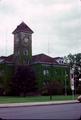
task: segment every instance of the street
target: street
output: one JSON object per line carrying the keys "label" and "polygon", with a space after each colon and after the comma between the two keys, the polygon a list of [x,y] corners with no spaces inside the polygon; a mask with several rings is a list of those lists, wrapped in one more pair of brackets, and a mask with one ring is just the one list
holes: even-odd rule
{"label": "street", "polygon": [[37,106],[33,106],[25,107],[27,106],[23,107],[16,107],[4,108],[0,108],[0,118],[5,119],[74,119],[78,120],[80,118],[81,114],[81,103],[76,103],[72,104],[68,104],[52,105]]}

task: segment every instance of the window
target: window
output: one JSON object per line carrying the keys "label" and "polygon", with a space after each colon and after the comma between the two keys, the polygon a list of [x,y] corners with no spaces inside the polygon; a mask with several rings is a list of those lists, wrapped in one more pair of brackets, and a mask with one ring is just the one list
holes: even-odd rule
{"label": "window", "polygon": [[28,55],[28,50],[24,50],[24,55]]}
{"label": "window", "polygon": [[49,71],[47,70],[43,70],[43,74],[46,75],[50,74],[49,73]]}
{"label": "window", "polygon": [[60,64],[63,64],[64,63],[63,59],[60,59],[56,61]]}

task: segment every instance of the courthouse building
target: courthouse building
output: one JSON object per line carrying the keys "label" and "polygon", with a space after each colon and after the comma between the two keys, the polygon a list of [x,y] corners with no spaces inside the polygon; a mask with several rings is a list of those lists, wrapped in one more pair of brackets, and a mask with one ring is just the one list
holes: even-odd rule
{"label": "courthouse building", "polygon": [[6,56],[1,56],[0,59],[0,77],[1,79],[3,75],[4,76],[3,79],[8,79],[5,81],[7,81],[12,77],[9,77],[13,75],[13,67],[19,65],[31,65],[33,69],[34,69],[36,73],[36,77],[38,84],[39,87],[43,87],[42,86],[44,82],[44,81],[49,80],[56,80],[60,81],[64,86],[65,84],[65,80],[66,78],[66,83],[69,88],[70,83],[69,74],[69,67],[68,65],[64,63],[64,61],[62,57],[56,57],[54,58],[42,53],[41,54],[33,55],[32,54],[32,37],[33,31],[23,22],[19,25],[18,25],[16,29],[12,32],[14,37],[14,51],[12,55]]}

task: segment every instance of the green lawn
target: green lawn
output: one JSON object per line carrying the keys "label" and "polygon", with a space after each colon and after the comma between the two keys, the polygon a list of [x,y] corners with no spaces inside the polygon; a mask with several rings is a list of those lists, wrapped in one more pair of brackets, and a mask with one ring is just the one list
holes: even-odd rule
{"label": "green lawn", "polygon": [[[20,97],[16,97],[4,96],[0,96],[0,103],[18,103],[31,102],[39,102],[50,101],[50,96],[34,96]],[[72,100],[73,99],[73,96],[52,96],[52,101],[66,100]],[[74,98],[75,99],[78,97],[76,96]]]}

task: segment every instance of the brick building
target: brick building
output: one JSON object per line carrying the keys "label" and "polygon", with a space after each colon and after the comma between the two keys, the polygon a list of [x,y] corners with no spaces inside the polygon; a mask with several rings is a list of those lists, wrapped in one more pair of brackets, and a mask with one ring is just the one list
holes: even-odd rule
{"label": "brick building", "polygon": [[[23,21],[21,24],[17,26],[17,28],[13,31],[14,39],[14,53],[12,55],[6,56],[1,56],[0,59],[0,69],[1,77],[4,74],[5,77],[4,67],[6,65],[8,69],[7,71],[7,76],[9,76],[8,74],[12,71],[14,71],[8,68],[11,66],[17,65],[15,66],[20,65],[32,65],[32,66],[36,73],[37,77],[38,87],[41,88],[43,84],[46,79],[51,80],[56,80],[60,81],[64,86],[65,84],[65,80],[66,78],[68,83],[66,83],[68,87],[70,86],[69,71],[69,67],[68,65],[64,63],[64,61],[62,57],[58,57],[54,58],[49,56],[42,53],[43,54],[33,55],[32,57],[32,36],[33,32]],[[6,79],[10,79],[9,77],[7,78],[6,76]],[[66,76],[66,75],[67,73],[67,79]],[[9,72],[8,70],[9,70],[11,71]]]}

